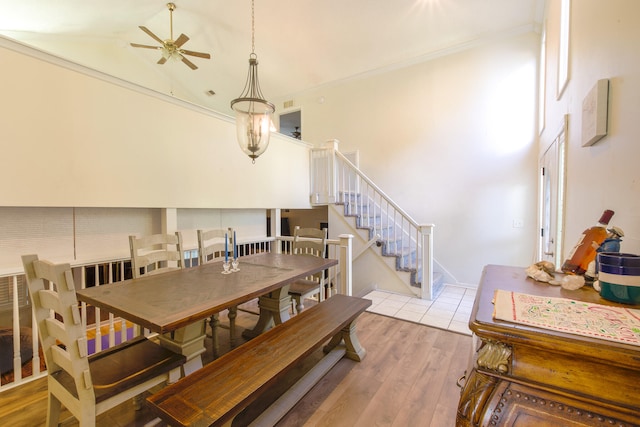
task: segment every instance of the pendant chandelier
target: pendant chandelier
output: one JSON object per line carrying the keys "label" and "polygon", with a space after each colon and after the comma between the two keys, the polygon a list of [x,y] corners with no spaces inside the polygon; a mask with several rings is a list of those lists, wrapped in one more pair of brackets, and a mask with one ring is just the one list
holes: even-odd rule
{"label": "pendant chandelier", "polygon": [[231,101],[231,108],[236,112],[236,126],[238,142],[243,152],[251,158],[253,163],[268,147],[271,128],[271,118],[276,106],[265,100],[261,92],[258,80],[258,63],[255,51],[254,0],[251,1],[252,37],[252,51],[249,58],[249,70],[243,91],[239,97]]}

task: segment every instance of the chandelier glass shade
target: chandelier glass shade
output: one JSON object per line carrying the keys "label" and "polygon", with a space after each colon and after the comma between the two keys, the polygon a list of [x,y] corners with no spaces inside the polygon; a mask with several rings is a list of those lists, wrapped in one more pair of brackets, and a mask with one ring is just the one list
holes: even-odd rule
{"label": "chandelier glass shade", "polygon": [[275,106],[263,98],[258,79],[258,61],[255,52],[254,0],[252,0],[252,52],[249,58],[249,69],[244,89],[239,97],[231,101],[231,108],[235,111],[237,139],[242,151],[250,157],[254,163],[259,156],[264,153],[268,146],[271,130],[272,116],[275,111]]}
{"label": "chandelier glass shade", "polygon": [[241,149],[246,154],[255,162],[255,159],[265,152],[268,146],[270,137],[272,116],[275,110],[275,106],[271,103],[265,100],[260,90],[258,79],[258,72],[257,67],[258,63],[256,54],[252,53],[249,59],[249,70],[245,87],[240,97],[231,101],[231,108],[235,111],[236,123],[237,139]]}

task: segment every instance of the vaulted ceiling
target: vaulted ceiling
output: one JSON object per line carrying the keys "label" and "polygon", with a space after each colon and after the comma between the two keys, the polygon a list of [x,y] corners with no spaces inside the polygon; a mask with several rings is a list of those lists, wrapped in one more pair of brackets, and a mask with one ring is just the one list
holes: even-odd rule
{"label": "vaulted ceiling", "polygon": [[[544,0],[255,0],[255,52],[258,56],[260,84],[266,99],[286,99],[309,89],[412,64],[457,51],[485,41],[539,28],[544,6]],[[55,0],[0,0],[0,34],[69,60],[132,82],[227,114],[231,113],[229,102],[240,94],[245,83],[251,46],[251,0],[175,0],[176,9],[173,13],[174,40],[183,32],[190,38],[182,47],[188,50],[211,53],[211,59],[188,57],[199,69],[192,70],[182,62],[168,61],[162,65],[156,64],[162,54],[157,50],[134,48],[130,43],[153,45],[158,43],[137,27],[143,25],[163,40],[169,38],[170,24],[167,3],[161,0]]]}

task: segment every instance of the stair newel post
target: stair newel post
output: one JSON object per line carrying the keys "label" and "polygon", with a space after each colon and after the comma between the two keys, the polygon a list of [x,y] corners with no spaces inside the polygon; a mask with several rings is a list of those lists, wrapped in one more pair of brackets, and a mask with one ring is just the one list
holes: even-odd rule
{"label": "stair newel post", "polygon": [[420,261],[422,270],[421,291],[421,299],[433,300],[433,232],[435,225],[433,224],[420,225],[421,246]]}
{"label": "stair newel post", "polygon": [[342,234],[338,236],[340,241],[339,250],[340,289],[339,293],[349,296],[352,296],[352,266],[353,258],[352,247],[353,235],[349,234]]}
{"label": "stair newel post", "polygon": [[310,150],[310,168],[311,190],[310,201],[312,205],[323,205],[331,203],[336,203],[336,191],[337,183],[336,177],[337,173],[336,158],[335,154],[338,148],[338,140],[329,140]]}

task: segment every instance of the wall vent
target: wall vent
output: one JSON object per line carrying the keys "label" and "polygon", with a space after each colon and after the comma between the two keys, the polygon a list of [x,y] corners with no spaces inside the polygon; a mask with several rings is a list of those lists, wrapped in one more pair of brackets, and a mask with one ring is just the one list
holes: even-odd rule
{"label": "wall vent", "polygon": [[283,109],[284,107],[285,109],[290,108],[294,106],[294,101],[292,100],[287,100],[289,101],[285,101],[283,105]]}

